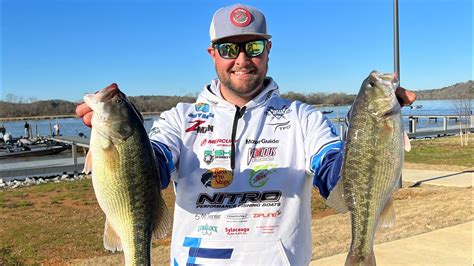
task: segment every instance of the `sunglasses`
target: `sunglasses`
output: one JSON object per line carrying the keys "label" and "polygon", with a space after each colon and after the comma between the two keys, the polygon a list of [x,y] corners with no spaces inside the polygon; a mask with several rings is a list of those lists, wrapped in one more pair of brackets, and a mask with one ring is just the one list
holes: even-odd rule
{"label": "sunglasses", "polygon": [[242,48],[247,56],[251,58],[256,57],[260,55],[264,52],[267,41],[268,40],[263,39],[259,40],[255,40],[246,42],[238,43],[230,42],[216,43],[212,46],[217,49],[219,54],[222,58],[229,59],[236,59],[239,55]]}

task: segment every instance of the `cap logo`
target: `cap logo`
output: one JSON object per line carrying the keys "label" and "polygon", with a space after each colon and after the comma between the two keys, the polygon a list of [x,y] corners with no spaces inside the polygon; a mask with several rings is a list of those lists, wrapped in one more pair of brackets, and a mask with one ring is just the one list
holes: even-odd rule
{"label": "cap logo", "polygon": [[243,8],[235,8],[230,14],[230,19],[233,25],[239,27],[245,27],[249,25],[252,19],[251,13],[247,10]]}

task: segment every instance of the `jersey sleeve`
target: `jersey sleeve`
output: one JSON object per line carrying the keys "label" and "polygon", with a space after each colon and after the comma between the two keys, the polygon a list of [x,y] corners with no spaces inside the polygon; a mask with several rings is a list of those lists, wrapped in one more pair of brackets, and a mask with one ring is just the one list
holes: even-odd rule
{"label": "jersey sleeve", "polygon": [[155,120],[150,131],[149,135],[153,149],[155,153],[155,157],[160,171],[160,176],[162,189],[168,187],[172,176],[174,176],[179,164],[178,160],[179,156],[180,148],[182,144],[181,137],[181,125],[177,108],[174,108],[170,110],[163,112],[157,120]]}
{"label": "jersey sleeve", "polygon": [[321,195],[326,198],[335,186],[340,177],[340,173],[343,160],[343,150],[344,144],[337,134],[336,129],[329,119],[320,112],[309,106],[304,106],[302,114],[303,116],[302,123],[305,140],[305,154],[307,170],[313,177],[313,185],[318,188]]}

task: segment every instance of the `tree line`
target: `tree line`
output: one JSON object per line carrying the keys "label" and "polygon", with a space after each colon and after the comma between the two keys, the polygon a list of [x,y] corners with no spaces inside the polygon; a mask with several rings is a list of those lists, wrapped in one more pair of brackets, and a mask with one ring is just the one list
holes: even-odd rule
{"label": "tree line", "polygon": [[[25,103],[21,101],[16,101],[17,97],[9,94],[8,101],[0,101],[0,117],[4,118],[58,115],[74,115],[77,103],[61,100],[34,101],[30,103]],[[130,96],[129,98],[141,112],[159,112],[168,110],[175,106],[180,102],[196,102],[196,96]],[[341,93],[307,93],[288,92],[281,95],[285,99],[296,100],[313,105],[351,105],[356,95]],[[425,90],[415,91],[419,100],[450,99],[474,98],[474,81],[471,80],[467,82],[459,83],[441,89]]]}
{"label": "tree line", "polygon": [[418,101],[419,100],[429,100],[452,99],[461,99],[466,98],[474,99],[474,81],[470,80],[470,81],[458,83],[450,86],[439,89],[435,89],[423,90],[416,91]]}
{"label": "tree line", "polygon": [[[24,103],[0,101],[0,117],[4,118],[59,115],[74,115],[77,103],[61,100],[47,100],[45,101],[37,101],[30,103]],[[175,106],[180,102],[186,102],[191,103],[196,101],[196,97],[190,96],[130,96],[129,99],[141,112],[159,112],[168,110]],[[292,100],[298,100],[309,104],[320,105],[344,105],[351,104],[355,96],[342,93],[316,93],[306,94],[290,92],[281,95],[285,98]]]}

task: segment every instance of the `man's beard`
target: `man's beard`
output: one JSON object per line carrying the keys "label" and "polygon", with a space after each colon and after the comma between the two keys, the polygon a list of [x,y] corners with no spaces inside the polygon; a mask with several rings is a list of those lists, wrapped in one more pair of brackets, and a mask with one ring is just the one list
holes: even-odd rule
{"label": "man's beard", "polygon": [[231,91],[238,95],[246,96],[250,94],[258,94],[256,93],[260,91],[262,85],[265,78],[265,75],[259,76],[261,75],[253,75],[249,81],[245,84],[245,87],[237,86],[235,86],[232,82],[230,78],[230,75],[226,76],[222,75],[221,74],[216,68],[216,72],[221,83],[227,88]]}

